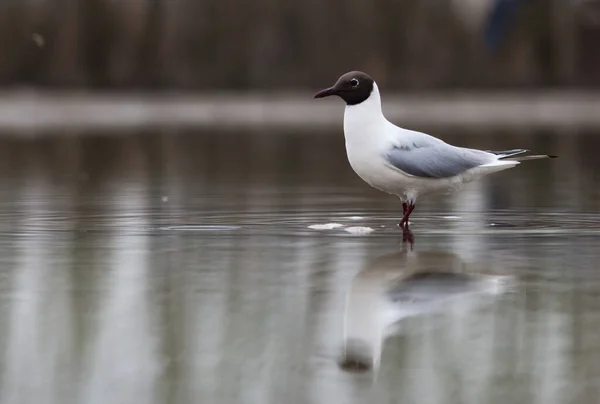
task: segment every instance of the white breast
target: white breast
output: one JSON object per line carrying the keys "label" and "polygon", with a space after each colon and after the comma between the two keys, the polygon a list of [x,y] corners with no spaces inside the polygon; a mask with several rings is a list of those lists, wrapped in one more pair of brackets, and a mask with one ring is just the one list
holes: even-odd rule
{"label": "white breast", "polygon": [[379,92],[375,83],[371,96],[360,104],[346,106],[344,117],[344,132],[346,144],[346,150],[349,162],[354,171],[366,182],[372,186],[385,192],[398,193],[404,190],[406,181],[412,181],[409,177],[401,174],[396,170],[391,169],[386,163],[384,156],[391,144],[390,136],[393,125],[385,119],[382,113]]}

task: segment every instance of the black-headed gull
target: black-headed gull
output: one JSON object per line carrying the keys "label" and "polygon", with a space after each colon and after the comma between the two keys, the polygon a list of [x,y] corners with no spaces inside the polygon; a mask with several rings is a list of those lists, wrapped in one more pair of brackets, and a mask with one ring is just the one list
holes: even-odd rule
{"label": "black-headed gull", "polygon": [[520,157],[513,157],[528,152],[525,148],[502,151],[486,151],[454,146],[427,134],[399,127],[388,121],[383,114],[380,93],[377,85],[373,79],[363,72],[353,71],[341,76],[334,86],[320,91],[314,97],[321,98],[334,95],[338,96],[346,102],[343,124],[347,156],[351,166],[358,176],[374,188],[397,196],[402,200],[403,216],[398,226],[408,231],[408,219],[414,209],[418,196],[433,192],[460,188],[462,184],[478,179],[485,175],[514,167],[521,161],[552,157],[547,155],[531,155]]}

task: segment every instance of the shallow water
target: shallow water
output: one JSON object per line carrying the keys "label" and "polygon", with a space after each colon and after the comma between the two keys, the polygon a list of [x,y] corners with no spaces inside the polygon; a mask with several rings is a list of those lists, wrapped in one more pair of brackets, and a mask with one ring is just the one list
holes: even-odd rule
{"label": "shallow water", "polygon": [[[411,219],[415,242],[411,250],[396,226],[401,208],[395,198],[370,189],[348,168],[341,134],[199,132],[173,129],[159,133],[58,133],[0,140],[0,403],[426,403],[596,403],[600,384],[600,249],[600,161],[596,158],[600,136],[586,133],[449,133],[443,138],[458,144],[494,149],[524,147],[561,156],[556,160],[530,162],[490,177],[449,196],[439,195],[420,201]],[[374,365],[352,370],[341,366],[351,321],[370,345]],[[507,290],[485,293],[468,283],[447,282],[441,273],[511,280]],[[429,304],[414,307],[415,292]],[[313,228],[330,222],[341,225],[331,229]],[[354,227],[370,228],[373,232],[346,231]],[[411,273],[430,275],[410,279]]]}

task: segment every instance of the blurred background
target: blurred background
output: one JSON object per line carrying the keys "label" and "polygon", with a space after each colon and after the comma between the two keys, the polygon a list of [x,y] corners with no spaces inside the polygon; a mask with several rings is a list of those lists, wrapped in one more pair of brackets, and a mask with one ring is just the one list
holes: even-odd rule
{"label": "blurred background", "polygon": [[370,2],[334,0],[326,3],[315,1],[281,3],[268,0],[235,1],[207,0],[135,0],[121,1],[99,0],[5,0],[0,4],[2,21],[0,34],[3,57],[0,63],[0,84],[4,87],[26,87],[87,90],[169,90],[192,91],[213,90],[248,91],[313,90],[317,84],[329,82],[345,71],[359,69],[369,72],[387,90],[415,91],[466,88],[470,89],[517,88],[597,88],[600,84],[600,57],[597,50],[600,33],[600,4],[594,0],[380,0]]}
{"label": "blurred background", "polygon": [[[69,403],[461,403],[597,404],[600,382],[600,272],[600,221],[600,0],[335,0],[329,1],[217,0],[0,0],[0,337],[0,404]],[[429,133],[456,145],[495,150],[526,148],[560,158],[525,163],[467,186],[460,192],[421,198],[411,218],[415,245],[404,243],[397,225],[401,209],[398,199],[365,185],[347,163],[342,125],[344,106],[340,99],[312,100],[316,91],[332,85],[342,73],[357,69],[370,73],[382,90],[384,115],[400,126]],[[478,279],[512,279],[509,291],[472,299],[478,290],[457,273]],[[426,302],[415,314],[413,294],[442,304],[434,314]],[[350,368],[339,365],[351,356],[349,340],[364,349]],[[444,300],[450,287],[453,304]],[[349,336],[348,323],[359,333]]]}

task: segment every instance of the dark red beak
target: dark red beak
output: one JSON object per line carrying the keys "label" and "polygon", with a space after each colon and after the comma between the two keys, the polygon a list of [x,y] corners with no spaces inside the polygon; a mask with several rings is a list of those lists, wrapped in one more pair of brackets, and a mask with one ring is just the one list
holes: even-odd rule
{"label": "dark red beak", "polygon": [[333,87],[325,89],[324,89],[315,94],[314,98],[323,98],[329,96],[336,95],[336,93]]}

